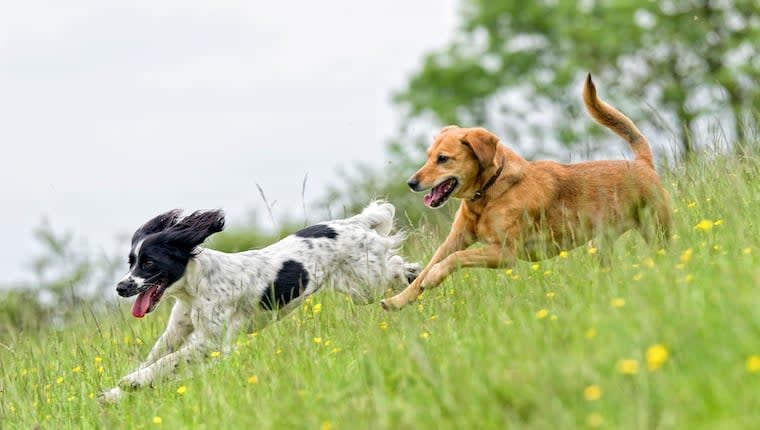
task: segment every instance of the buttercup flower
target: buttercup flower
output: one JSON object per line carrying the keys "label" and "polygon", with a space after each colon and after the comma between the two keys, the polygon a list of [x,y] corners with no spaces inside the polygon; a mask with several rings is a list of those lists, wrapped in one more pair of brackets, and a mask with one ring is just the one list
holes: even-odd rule
{"label": "buttercup flower", "polygon": [[691,259],[693,252],[692,248],[687,248],[681,255],[679,259],[683,263],[687,263]]}
{"label": "buttercup flower", "polygon": [[602,395],[602,389],[597,385],[589,385],[584,389],[583,394],[585,399],[589,401],[594,401],[599,399]]}
{"label": "buttercup flower", "polygon": [[542,319],[547,317],[548,315],[548,310],[544,309],[542,309],[536,312],[536,316],[538,319]]}
{"label": "buttercup flower", "polygon": [[619,360],[616,367],[618,372],[624,374],[628,375],[632,375],[637,373],[639,369],[639,362],[634,359],[623,359]]}
{"label": "buttercup flower", "polygon": [[611,300],[610,304],[612,307],[619,308],[620,308],[626,305],[625,299],[621,298],[615,298]]}
{"label": "buttercup flower", "polygon": [[662,344],[656,344],[649,347],[646,352],[646,357],[647,367],[650,371],[654,371],[660,368],[668,358],[668,351]]}
{"label": "buttercup flower", "polygon": [[588,415],[586,421],[589,427],[595,428],[599,427],[604,423],[604,419],[603,418],[600,414],[595,412]]}
{"label": "buttercup flower", "polygon": [[745,367],[748,372],[753,373],[760,372],[760,356],[756,355],[752,355],[747,358],[745,363]]}

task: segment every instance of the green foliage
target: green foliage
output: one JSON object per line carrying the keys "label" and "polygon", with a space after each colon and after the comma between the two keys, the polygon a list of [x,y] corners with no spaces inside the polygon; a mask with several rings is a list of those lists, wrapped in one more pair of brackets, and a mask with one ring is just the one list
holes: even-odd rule
{"label": "green foliage", "polygon": [[[208,365],[181,370],[179,377],[131,394],[118,406],[101,406],[93,398],[100,389],[109,388],[144,357],[166,323],[170,302],[142,320],[129,317],[128,303],[96,321],[88,317],[62,331],[42,331],[0,343],[0,427],[5,428],[309,428],[313,429],[392,428],[439,429],[458,428],[754,428],[760,420],[760,397],[756,396],[760,367],[760,325],[758,277],[760,264],[760,158],[749,156],[741,158],[701,157],[662,177],[675,202],[674,236],[667,250],[650,249],[635,233],[618,240],[610,270],[601,268],[585,246],[566,255],[537,263],[518,262],[511,270],[461,270],[414,305],[398,313],[385,313],[377,306],[359,307],[339,295],[323,291],[283,320],[254,334],[242,332],[230,355],[211,356]],[[404,254],[418,260],[428,259],[441,238],[417,229],[405,246]]]}
{"label": "green foliage", "polygon": [[[422,208],[419,197],[410,193],[404,183],[424,162],[424,150],[432,141],[432,130],[444,125],[483,126],[495,132],[505,144],[516,148],[525,158],[584,159],[598,152],[615,157],[624,146],[613,134],[594,123],[583,110],[580,91],[585,73],[595,73],[603,97],[629,115],[640,127],[664,126],[667,135],[654,140],[655,150],[686,158],[695,150],[694,136],[712,133],[719,142],[733,141],[739,150],[756,140],[748,123],[760,110],[760,11],[754,1],[717,2],[706,0],[680,1],[593,1],[547,0],[534,2],[470,0],[463,2],[461,27],[449,45],[424,57],[420,68],[393,98],[404,113],[402,128],[388,145],[389,163],[376,170],[363,166],[344,174],[344,180],[328,192],[320,206],[345,207],[352,213],[372,198],[383,197],[393,202],[412,225],[439,224],[442,212],[434,213]],[[677,143],[678,149],[667,146],[668,137]]]}
{"label": "green foliage", "polygon": [[35,331],[53,326],[61,326],[74,317],[102,309],[104,300],[113,287],[117,271],[123,267],[122,259],[87,247],[77,241],[74,235],[68,232],[61,233],[55,232],[47,221],[43,221],[34,231],[34,236],[43,250],[33,258],[30,265],[35,280],[21,285],[7,286],[0,290],[0,340],[14,331]]}
{"label": "green foliage", "polygon": [[[744,138],[744,121],[760,109],[760,66],[756,48],[760,42],[760,12],[755,1],[718,2],[707,0],[647,2],[627,0],[581,2],[566,0],[528,2],[483,0],[470,0],[464,2],[462,27],[450,45],[425,57],[422,68],[410,79],[407,87],[396,95],[396,100],[407,109],[411,118],[429,115],[442,124],[483,125],[510,139],[510,145],[519,146],[530,137],[540,144],[558,140],[567,146],[579,143],[580,124],[590,124],[587,118],[580,119],[580,86],[585,72],[597,74],[604,88],[604,96],[633,116],[654,117],[651,112],[643,113],[646,101],[666,120],[685,153],[693,150],[691,138],[699,120],[718,118],[734,126],[734,134],[741,142]],[[560,122],[544,114],[548,111],[560,112]],[[538,123],[530,124],[530,114],[539,114]]]}

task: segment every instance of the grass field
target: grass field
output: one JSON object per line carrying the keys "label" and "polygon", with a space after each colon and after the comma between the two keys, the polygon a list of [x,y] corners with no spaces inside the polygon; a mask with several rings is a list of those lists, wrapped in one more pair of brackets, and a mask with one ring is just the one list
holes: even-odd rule
{"label": "grass field", "polygon": [[[442,429],[493,428],[722,429],[757,428],[760,422],[760,164],[756,160],[712,159],[667,174],[663,179],[675,202],[675,236],[666,250],[649,249],[635,233],[618,240],[611,269],[600,269],[590,249],[585,247],[537,264],[521,263],[508,270],[462,270],[410,308],[389,315],[378,306],[357,307],[337,294],[321,292],[288,318],[257,333],[241,333],[233,354],[212,354],[206,367],[182,372],[180,377],[132,394],[118,405],[102,406],[92,398],[142,360],[164,326],[170,305],[142,320],[131,318],[126,306],[60,331],[17,334],[0,345],[0,428],[187,428],[210,429],[244,428],[311,429]],[[428,233],[413,233],[404,253],[422,261],[429,257],[438,242]]]}

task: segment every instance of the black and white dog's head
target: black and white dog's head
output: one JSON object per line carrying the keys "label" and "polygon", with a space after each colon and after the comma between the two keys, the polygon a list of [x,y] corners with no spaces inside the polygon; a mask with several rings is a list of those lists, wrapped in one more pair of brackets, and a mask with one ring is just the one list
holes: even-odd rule
{"label": "black and white dog's head", "polygon": [[160,215],[147,222],[135,232],[132,238],[129,256],[129,273],[117,284],[116,291],[122,297],[138,296],[132,308],[132,315],[140,318],[153,310],[166,290],[184,275],[186,266],[196,251],[196,247],[212,234],[224,230],[224,215],[221,210],[197,211],[183,218],[180,218],[181,211],[176,209]]}

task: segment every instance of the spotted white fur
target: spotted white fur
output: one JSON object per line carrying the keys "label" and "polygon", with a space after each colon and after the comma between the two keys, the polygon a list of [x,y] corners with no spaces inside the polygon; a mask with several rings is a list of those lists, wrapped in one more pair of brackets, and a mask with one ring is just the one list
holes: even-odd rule
{"label": "spotted white fur", "polygon": [[[349,295],[358,303],[365,304],[379,300],[386,288],[404,288],[420,271],[420,265],[407,263],[397,252],[404,238],[402,233],[391,234],[395,209],[390,203],[376,201],[367,206],[360,214],[346,219],[329,221],[317,225],[323,235],[316,237],[303,237],[296,233],[262,249],[230,254],[202,248],[188,261],[183,277],[167,288],[162,301],[174,296],[175,302],[167,327],[139,368],[121,379],[118,386],[101,394],[103,400],[113,402],[122,397],[123,391],[149,385],[171,372],[183,361],[190,361],[214,350],[227,350],[243,324],[253,324],[253,329],[259,330],[276,317],[282,317],[298,306],[304,298],[323,288],[328,287]],[[309,280],[304,291],[298,296],[274,311],[262,305],[262,299],[268,292],[287,262],[296,262],[303,266]],[[336,233],[334,238],[324,236],[326,228]],[[141,241],[136,248],[138,255]]]}

